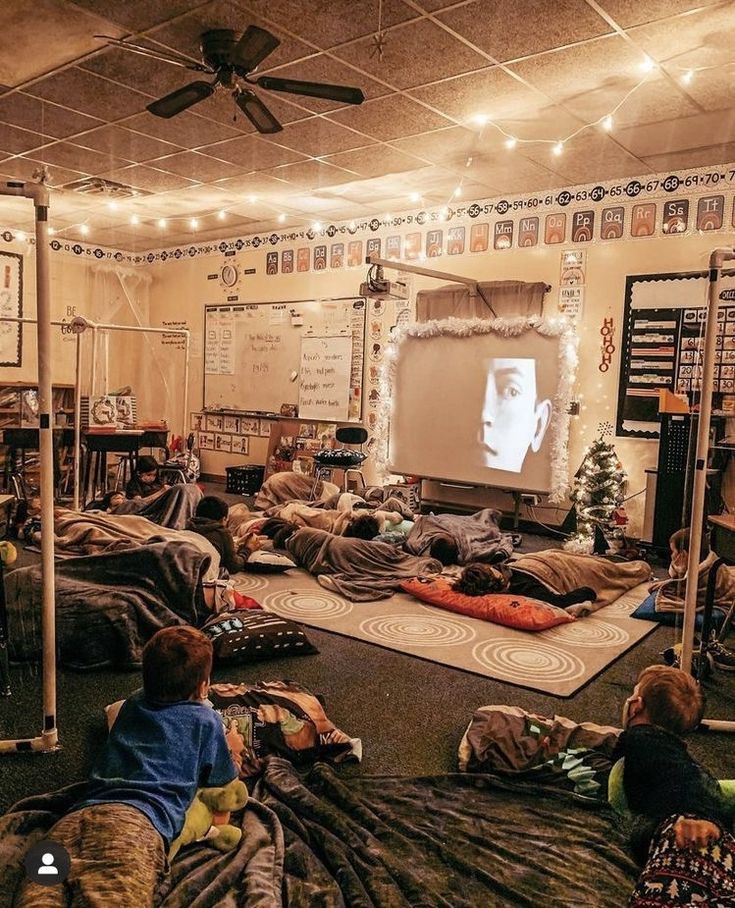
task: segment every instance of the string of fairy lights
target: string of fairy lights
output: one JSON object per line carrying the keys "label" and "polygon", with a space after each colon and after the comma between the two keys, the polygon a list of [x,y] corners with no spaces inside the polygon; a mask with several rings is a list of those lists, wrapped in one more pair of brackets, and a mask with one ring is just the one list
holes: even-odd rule
{"label": "string of fairy lights", "polygon": [[[609,133],[614,129],[616,115],[654,74],[659,74],[664,68],[646,55],[639,64],[640,78],[608,112],[593,120],[582,123],[565,137],[547,138],[525,138],[510,132],[488,114],[479,112],[470,117],[468,124],[477,127],[471,148],[465,161],[464,171],[445,204],[431,206],[440,221],[448,219],[450,205],[457,202],[463,195],[465,182],[472,177],[472,165],[476,151],[481,145],[488,129],[493,129],[503,136],[505,148],[509,151],[526,146],[549,146],[551,155],[556,158],[563,155],[568,143],[585,131],[596,129]],[[192,232],[199,230],[208,221],[226,222],[229,216],[241,214],[233,209],[242,207],[243,199],[230,205],[194,215],[178,215],[163,217],[143,217],[137,212],[129,213],[128,226],[155,225],[163,234],[170,225],[186,223]],[[316,236],[324,232],[325,226],[320,220],[312,220],[297,213],[283,211],[266,199],[250,194],[243,200],[253,205],[260,203],[276,215],[276,222],[282,225],[289,221],[307,224]],[[701,72],[735,66],[733,62],[691,67],[682,67],[666,63],[665,71],[685,87],[690,86]],[[50,235],[77,232],[85,239],[93,234],[89,222],[92,212],[86,220],[49,230]],[[109,212],[123,211],[127,202],[110,198],[103,204]],[[425,198],[418,190],[406,194],[406,203],[421,204]],[[386,213],[380,219],[384,226],[390,226],[394,219],[392,214]],[[15,238],[22,241],[28,238],[24,230],[13,230]],[[353,220],[348,226],[351,231],[357,227]]]}

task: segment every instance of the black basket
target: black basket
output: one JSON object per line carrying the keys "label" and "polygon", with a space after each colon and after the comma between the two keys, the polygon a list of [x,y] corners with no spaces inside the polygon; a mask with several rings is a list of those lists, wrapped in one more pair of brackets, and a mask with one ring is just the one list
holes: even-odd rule
{"label": "black basket", "polygon": [[231,494],[254,495],[260,490],[263,481],[265,469],[264,465],[246,465],[242,466],[234,466],[226,468],[226,492]]}

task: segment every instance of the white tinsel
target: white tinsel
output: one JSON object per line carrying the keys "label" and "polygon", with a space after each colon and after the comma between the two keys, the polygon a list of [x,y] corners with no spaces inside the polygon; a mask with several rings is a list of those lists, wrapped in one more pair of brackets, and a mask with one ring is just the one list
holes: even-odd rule
{"label": "white tinsel", "polygon": [[519,317],[510,318],[484,319],[462,319],[452,318],[412,324],[396,330],[394,337],[387,346],[379,385],[381,401],[375,433],[377,440],[375,459],[378,473],[382,480],[390,473],[388,462],[388,440],[391,412],[392,392],[400,346],[405,338],[427,338],[445,335],[468,337],[475,335],[494,334],[504,337],[517,337],[528,331],[535,331],[543,336],[559,338],[558,355],[558,370],[559,382],[554,399],[549,431],[551,458],[551,486],[548,500],[554,504],[563,500],[569,488],[568,467],[568,441],[570,421],[569,410],[578,361],[577,352],[578,341],[573,322],[565,317]]}

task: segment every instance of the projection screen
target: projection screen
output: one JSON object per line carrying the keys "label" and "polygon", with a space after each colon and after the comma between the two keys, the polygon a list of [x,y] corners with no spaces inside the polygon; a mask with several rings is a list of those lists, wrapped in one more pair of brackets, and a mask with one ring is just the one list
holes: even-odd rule
{"label": "projection screen", "polygon": [[414,326],[396,340],[389,375],[390,416],[387,465],[392,472],[427,478],[543,493],[557,492],[567,481],[566,443],[569,425],[568,408],[577,350],[567,321],[552,320],[542,323],[543,331],[525,325],[510,336],[487,327],[496,323],[476,322],[477,332],[468,333],[468,323],[450,320]]}

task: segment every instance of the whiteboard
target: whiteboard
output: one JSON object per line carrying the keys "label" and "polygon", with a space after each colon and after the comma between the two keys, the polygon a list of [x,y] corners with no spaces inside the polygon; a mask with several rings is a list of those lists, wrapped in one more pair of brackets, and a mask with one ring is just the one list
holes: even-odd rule
{"label": "whiteboard", "polygon": [[[320,408],[325,420],[360,422],[361,412],[366,303],[362,297],[348,298],[204,306],[204,408],[279,415],[283,404],[298,405],[301,397],[302,340],[320,338],[342,351],[348,346],[348,368],[339,371],[340,386],[331,397],[336,403],[334,408]],[[346,415],[343,402],[347,399]]]}

